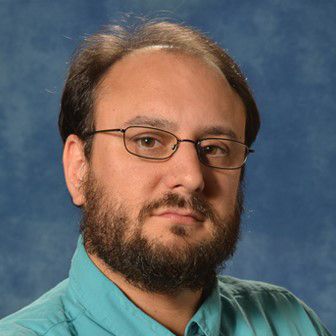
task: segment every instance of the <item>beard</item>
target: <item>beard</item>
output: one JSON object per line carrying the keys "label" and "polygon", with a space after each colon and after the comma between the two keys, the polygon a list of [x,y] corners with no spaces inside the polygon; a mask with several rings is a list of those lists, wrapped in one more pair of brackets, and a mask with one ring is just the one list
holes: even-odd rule
{"label": "beard", "polygon": [[[235,205],[231,212],[222,219],[208,201],[198,193],[194,193],[187,199],[178,194],[169,192],[163,195],[160,199],[144,202],[135,220],[129,218],[127,206],[111,196],[98,182],[90,171],[83,186],[86,200],[85,205],[82,209],[82,218],[80,228],[86,250],[89,254],[99,257],[111,271],[121,274],[124,279],[134,286],[148,292],[164,294],[172,294],[184,289],[195,291],[203,289],[203,294],[211,290],[216,279],[216,275],[224,266],[224,262],[233,256],[240,233],[240,220],[243,209],[243,202],[242,181],[241,181]],[[200,214],[211,222],[212,229],[207,238],[200,241],[188,240],[189,233],[182,224],[173,225],[169,228],[171,234],[183,240],[183,244],[165,244],[158,239],[150,239],[144,236],[142,230],[144,223],[151,215],[154,210],[164,207],[171,207],[189,209]]]}

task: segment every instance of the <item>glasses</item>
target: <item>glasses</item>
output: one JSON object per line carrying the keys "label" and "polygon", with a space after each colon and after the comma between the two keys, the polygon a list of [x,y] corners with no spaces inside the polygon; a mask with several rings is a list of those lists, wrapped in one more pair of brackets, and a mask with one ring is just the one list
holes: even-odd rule
{"label": "glasses", "polygon": [[130,126],[124,129],[113,129],[97,130],[86,134],[86,138],[98,133],[104,133],[121,132],[123,135],[123,140],[126,150],[131,154],[142,158],[154,160],[168,160],[177,150],[181,142],[189,142],[194,144],[200,162],[209,167],[221,169],[239,169],[245,164],[248,154],[255,152],[243,143],[231,139],[211,137],[194,141],[189,139],[180,139],[170,132],[152,127],[134,126]]}

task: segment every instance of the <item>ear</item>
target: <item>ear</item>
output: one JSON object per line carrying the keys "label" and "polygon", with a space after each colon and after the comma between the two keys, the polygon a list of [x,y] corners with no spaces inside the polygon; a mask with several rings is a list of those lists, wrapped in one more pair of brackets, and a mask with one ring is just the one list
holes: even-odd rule
{"label": "ear", "polygon": [[78,206],[84,205],[85,199],[84,192],[82,187],[87,171],[88,167],[88,163],[84,154],[84,145],[82,141],[78,136],[72,134],[68,136],[68,137],[65,143],[63,153],[63,166],[67,188],[72,198],[73,203]]}

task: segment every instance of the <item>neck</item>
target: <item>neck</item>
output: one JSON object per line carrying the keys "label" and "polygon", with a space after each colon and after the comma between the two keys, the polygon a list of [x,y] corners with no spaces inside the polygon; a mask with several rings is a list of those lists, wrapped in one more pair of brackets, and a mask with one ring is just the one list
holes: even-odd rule
{"label": "neck", "polygon": [[119,287],[130,300],[144,312],[151,317],[164,326],[176,335],[183,335],[186,327],[189,321],[197,310],[201,302],[202,290],[194,291],[186,289],[178,291],[172,294],[163,294],[144,291],[131,284],[119,273],[111,271],[105,263],[101,259],[94,255],[89,254],[89,257],[99,270],[110,280]]}

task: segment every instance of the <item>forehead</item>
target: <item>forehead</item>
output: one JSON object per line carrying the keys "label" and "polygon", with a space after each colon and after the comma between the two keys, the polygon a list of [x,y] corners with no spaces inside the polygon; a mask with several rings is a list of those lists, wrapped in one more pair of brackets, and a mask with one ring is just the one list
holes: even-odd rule
{"label": "forehead", "polygon": [[120,60],[110,68],[97,88],[95,98],[95,119],[96,129],[122,127],[133,120],[137,121],[141,120],[160,119],[162,128],[178,132],[183,129],[198,132],[206,128],[222,127],[227,129],[231,128],[233,132],[237,133],[237,138],[243,141],[245,126],[245,108],[239,96],[231,87],[222,72],[213,64],[198,57],[184,54],[174,51],[162,49],[151,49],[147,48],[133,52]]}

